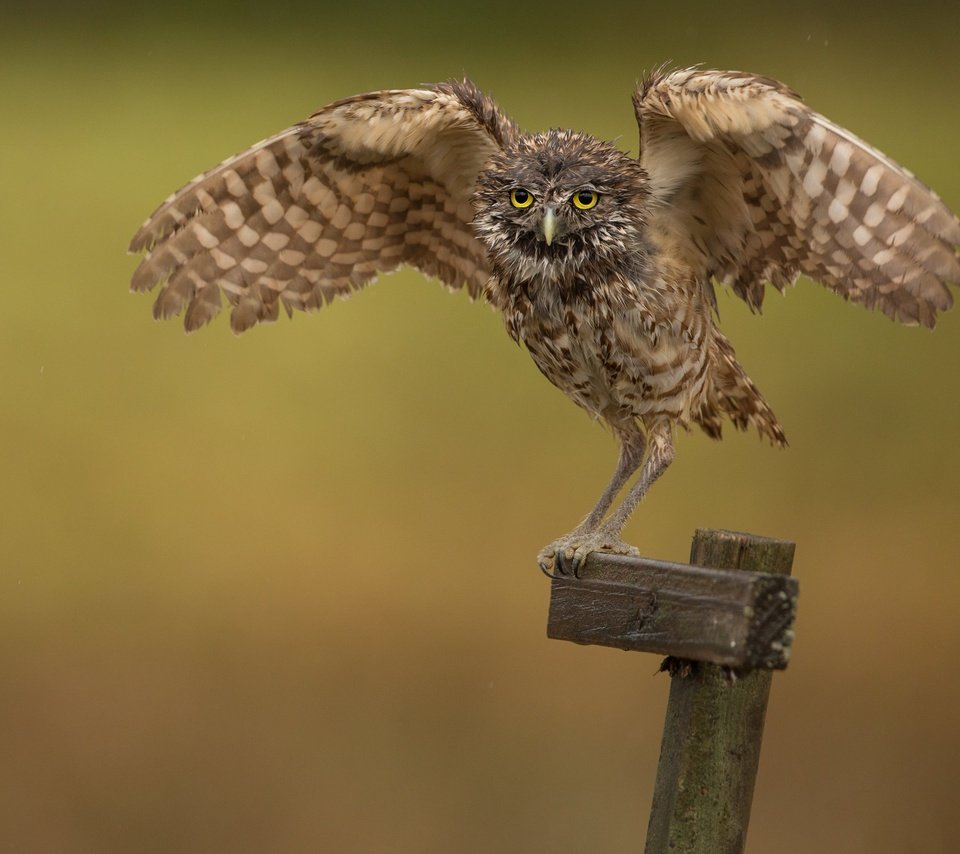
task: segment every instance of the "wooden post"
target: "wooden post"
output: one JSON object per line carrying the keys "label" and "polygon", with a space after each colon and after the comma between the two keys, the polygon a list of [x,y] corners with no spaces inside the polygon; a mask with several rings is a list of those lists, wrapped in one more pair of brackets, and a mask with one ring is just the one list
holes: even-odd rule
{"label": "wooden post", "polygon": [[[684,659],[710,662],[738,670],[761,668],[785,669],[789,660],[797,594],[797,580],[780,575],[723,568],[705,568],[701,561],[712,561],[714,553],[699,555],[697,543],[730,537],[730,548],[748,535],[698,531],[694,543],[694,566],[636,557],[627,557],[596,552],[589,555],[578,578],[560,576],[553,579],[547,629],[548,637],[580,643],[612,646],[627,650],[658,653]],[[716,552],[716,558],[731,566],[740,556],[735,549],[730,553]],[[777,543],[749,536],[750,543]]]}
{"label": "wooden post", "polygon": [[[658,770],[644,854],[740,854],[744,849],[772,675],[769,669],[754,670],[733,681],[717,664],[698,664],[688,677],[674,675],[672,680]],[[792,570],[794,543],[723,531],[697,530],[692,546],[691,564],[747,570],[786,575]]]}
{"label": "wooden post", "polygon": [[789,660],[798,591],[797,581],[789,577],[794,551],[794,543],[726,531],[698,530],[693,541],[690,565],[595,553],[587,557],[579,578],[559,577],[552,581],[547,634],[553,638],[670,655],[672,680],[645,854],[739,854],[743,852],[773,669],[785,669]]}

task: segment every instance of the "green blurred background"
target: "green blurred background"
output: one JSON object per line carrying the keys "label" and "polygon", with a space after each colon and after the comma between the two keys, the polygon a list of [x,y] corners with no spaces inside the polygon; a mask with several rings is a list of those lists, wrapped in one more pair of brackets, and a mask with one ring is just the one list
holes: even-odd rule
{"label": "green blurred background", "polygon": [[[232,337],[224,320],[194,336],[150,319],[150,301],[125,292],[135,261],[124,253],[129,236],[159,201],[202,169],[340,96],[469,74],[527,129],[574,125],[636,149],[629,93],[642,71],[666,60],[756,71],[785,80],[813,105],[909,166],[960,210],[957,5],[729,4],[307,4],[38,5],[0,9],[0,196],[2,537],[0,541],[0,847],[14,852],[482,851],[627,852],[642,848],[668,686],[655,658],[545,640],[548,589],[533,556],[591,506],[615,463],[613,440],[546,383],[490,310],[406,271],[326,310]],[[650,556],[684,560],[695,526],[726,527],[797,540],[801,598],[794,663],[775,679],[748,847],[751,852],[948,852],[960,834],[957,812],[960,495],[960,311],[946,315],[935,333],[897,327],[804,282],[756,319],[728,293],[720,299],[724,328],[786,427],[792,447],[781,453],[732,430],[719,446],[699,434],[679,435],[679,459],[625,531]]]}

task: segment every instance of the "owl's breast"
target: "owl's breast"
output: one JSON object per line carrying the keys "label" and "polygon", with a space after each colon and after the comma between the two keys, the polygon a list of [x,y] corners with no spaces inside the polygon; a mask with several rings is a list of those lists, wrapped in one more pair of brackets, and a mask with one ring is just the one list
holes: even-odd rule
{"label": "owl's breast", "polygon": [[663,417],[683,421],[703,391],[707,366],[705,339],[710,330],[689,312],[681,300],[674,309],[660,297],[653,306],[638,300],[627,307],[601,302],[560,305],[531,305],[521,322],[520,333],[535,363],[548,379],[593,416],[615,423],[632,417],[650,421]]}

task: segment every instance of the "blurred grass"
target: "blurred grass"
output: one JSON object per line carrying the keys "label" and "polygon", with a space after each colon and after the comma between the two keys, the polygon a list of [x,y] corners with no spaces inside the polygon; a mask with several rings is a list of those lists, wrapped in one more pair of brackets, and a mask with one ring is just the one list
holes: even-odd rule
{"label": "blurred grass", "polygon": [[[785,79],[814,105],[909,166],[960,210],[953,5],[864,7],[677,4],[657,12],[624,3],[402,7],[396,4],[4,7],[0,34],[0,276],[6,301],[0,324],[3,363],[0,648],[0,824],[8,851],[629,851],[641,844],[651,792],[666,690],[654,660],[545,641],[546,587],[532,556],[592,505],[614,462],[613,442],[544,381],[489,310],[406,271],[329,310],[232,337],[223,321],[191,338],[149,319],[149,302],[124,293],[135,262],[123,254],[130,233],[161,198],[202,169],[339,96],[469,73],[526,128],[569,124],[635,146],[628,94],[641,71],[666,59],[753,70]],[[804,282],[756,319],[730,296],[720,300],[724,329],[786,426],[792,448],[780,454],[741,434],[717,444],[681,434],[679,459],[626,532],[648,554],[682,560],[694,526],[723,526],[796,539],[802,592],[796,659],[774,690],[750,837],[750,851],[945,852],[960,830],[955,813],[957,608],[960,314],[947,314],[935,334],[896,327]]]}

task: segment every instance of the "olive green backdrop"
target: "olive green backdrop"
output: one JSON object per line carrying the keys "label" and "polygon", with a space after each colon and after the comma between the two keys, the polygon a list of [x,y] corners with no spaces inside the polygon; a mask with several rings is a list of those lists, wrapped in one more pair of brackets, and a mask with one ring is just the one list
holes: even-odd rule
{"label": "olive green backdrop", "polygon": [[[668,685],[655,658],[545,640],[548,584],[535,567],[536,550],[574,524],[593,503],[614,465],[614,441],[542,379],[490,310],[407,271],[380,282],[348,302],[233,337],[223,319],[192,337],[150,318],[150,299],[128,295],[127,239],[159,201],[198,172],[336,98],[375,88],[408,86],[468,73],[527,129],[574,125],[637,149],[629,93],[642,71],[668,60],[761,72],[787,81],[813,105],[909,166],[960,210],[957,5],[564,3],[274,4],[40,5],[0,9],[0,806],[1,848],[19,852],[493,852],[628,852],[642,849]],[[715,525],[797,540],[801,599],[794,662],[774,683],[748,848],[750,852],[947,852],[955,845],[960,574],[960,311],[945,316],[936,332],[901,328],[804,282],[756,318],[729,293],[719,300],[724,330],[785,425],[792,447],[779,453],[749,435],[680,435],[678,460],[625,531],[650,556],[684,560],[693,528]]]}

